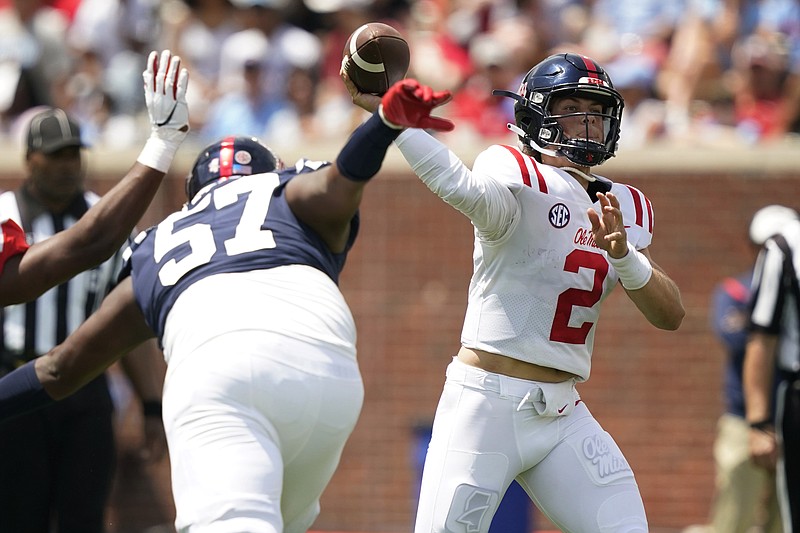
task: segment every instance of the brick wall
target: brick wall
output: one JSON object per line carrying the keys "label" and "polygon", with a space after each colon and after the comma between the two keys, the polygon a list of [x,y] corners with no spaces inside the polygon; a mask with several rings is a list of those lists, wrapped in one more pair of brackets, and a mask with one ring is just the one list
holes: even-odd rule
{"label": "brick wall", "polygon": [[[747,268],[752,260],[745,239],[749,218],[756,209],[770,202],[800,207],[800,174],[786,170],[765,172],[704,169],[640,174],[640,168],[611,169],[608,177],[640,187],[654,204],[656,221],[652,256],[679,284],[688,316],[678,332],[662,332],[650,326],[619,289],[608,299],[598,327],[592,377],[579,388],[589,408],[620,445],[636,473],[653,530],[669,531],[706,520],[713,484],[711,452],[716,420],[722,408],[721,387],[722,353],[708,327],[708,302],[715,281]],[[322,502],[323,511],[314,528],[321,530],[399,532],[411,530],[417,481],[415,428],[431,421],[440,392],[445,366],[457,347],[471,265],[471,228],[467,220],[447,206],[401,168],[387,170],[367,188],[362,211],[362,230],[342,279],[341,287],[353,310],[359,329],[359,355],[366,388],[365,408]],[[114,511],[115,532],[136,531],[167,520],[172,504],[162,501],[153,512],[152,499],[168,495],[167,461],[146,469],[131,467],[129,459],[120,470]],[[168,180],[144,220],[147,225],[182,203],[182,172],[175,172],[175,180]],[[111,182],[96,179],[90,183],[99,191],[107,190]],[[124,428],[123,450],[136,431]],[[0,176],[0,188],[12,187],[15,180]]]}

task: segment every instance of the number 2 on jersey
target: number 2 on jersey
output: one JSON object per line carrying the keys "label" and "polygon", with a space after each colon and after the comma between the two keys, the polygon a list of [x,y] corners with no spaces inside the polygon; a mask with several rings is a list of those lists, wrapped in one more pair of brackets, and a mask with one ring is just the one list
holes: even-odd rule
{"label": "number 2 on jersey", "polygon": [[206,209],[210,208],[213,197],[213,208],[219,210],[236,203],[241,195],[246,195],[242,212],[233,237],[224,241],[225,252],[230,256],[262,249],[275,248],[275,243],[272,231],[261,228],[266,218],[273,189],[279,184],[278,175],[272,176],[260,176],[258,182],[241,178],[226,184],[205,195],[197,204],[189,209],[172,214],[157,227],[154,239],[154,259],[158,263],[173,250],[184,244],[189,244],[190,253],[178,260],[173,258],[165,262],[159,271],[159,279],[164,286],[174,285],[189,271],[210,261],[217,249],[212,227],[204,223],[196,223],[178,230],[174,229],[176,223]]}
{"label": "number 2 on jersey", "polygon": [[585,322],[578,327],[569,325],[573,307],[591,307],[601,300],[603,289],[603,283],[608,273],[609,265],[603,255],[585,250],[575,249],[566,256],[564,271],[577,273],[581,267],[594,270],[594,282],[591,290],[570,288],[560,293],[557,302],[555,314],[550,334],[551,341],[573,344],[584,344],[594,322]]}

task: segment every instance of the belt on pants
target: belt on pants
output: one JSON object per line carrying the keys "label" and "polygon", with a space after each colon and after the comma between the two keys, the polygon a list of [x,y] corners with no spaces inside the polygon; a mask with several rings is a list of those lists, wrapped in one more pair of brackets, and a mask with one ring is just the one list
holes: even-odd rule
{"label": "belt on pants", "polygon": [[454,357],[447,369],[447,380],[474,389],[494,392],[505,398],[519,400],[517,411],[522,410],[527,405],[532,406],[541,416],[557,416],[568,415],[580,401],[580,397],[575,389],[575,380],[573,379],[558,383],[539,382],[492,373],[466,364]]}
{"label": "belt on pants", "polygon": [[504,397],[519,398],[524,398],[538,382],[526,380],[489,372],[466,364],[454,357],[452,362],[448,365],[446,375],[448,380],[476,389],[495,392]]}

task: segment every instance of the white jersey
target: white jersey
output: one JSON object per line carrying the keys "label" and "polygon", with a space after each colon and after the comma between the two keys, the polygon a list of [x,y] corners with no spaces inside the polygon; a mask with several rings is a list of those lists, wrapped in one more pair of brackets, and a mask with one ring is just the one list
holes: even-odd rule
{"label": "white jersey", "polygon": [[[477,157],[472,170],[444,179],[433,169],[442,167],[442,149],[435,148],[425,133],[414,131],[403,134],[397,143],[403,153],[429,188],[470,218],[475,228],[474,265],[461,341],[463,346],[499,354],[524,361],[573,373],[583,381],[589,377],[594,336],[602,302],[617,283],[618,277],[603,251],[594,242],[587,210],[599,207],[570,173],[538,162],[515,147],[492,145]],[[648,199],[636,188],[597,178],[598,190],[609,190],[619,198],[629,242],[639,250],[650,245],[653,228],[653,209]],[[413,158],[425,151],[422,146],[427,146],[428,154],[416,165]]]}

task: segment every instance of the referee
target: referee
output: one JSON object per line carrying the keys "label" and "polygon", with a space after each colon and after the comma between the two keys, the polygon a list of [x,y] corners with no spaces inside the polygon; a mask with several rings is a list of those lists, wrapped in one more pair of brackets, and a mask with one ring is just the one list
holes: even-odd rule
{"label": "referee", "polygon": [[[780,205],[768,208],[790,214],[792,219],[775,235],[767,240],[761,251],[755,266],[748,341],[746,350],[743,375],[747,420],[750,425],[750,454],[756,465],[776,470],[777,491],[785,533],[800,532],[800,277],[800,221],[796,212]],[[778,393],[773,406],[771,400],[772,385],[776,379],[778,384]]]}
{"label": "referee", "polygon": [[[104,513],[111,486],[115,460],[114,434],[112,423],[113,406],[105,375],[101,375],[72,397],[40,411],[13,419],[0,426],[0,531],[34,533],[101,533],[104,529]],[[24,229],[29,244],[41,241],[74,224],[100,197],[84,189],[80,129],[61,109],[49,109],[34,116],[30,123],[27,141],[26,168],[27,176],[19,189],[0,194],[0,213],[14,220]],[[92,313],[109,289],[117,270],[120,258],[119,252],[106,262],[50,290],[34,301],[1,309],[0,346],[0,374],[5,373],[49,350],[60,343]]]}

